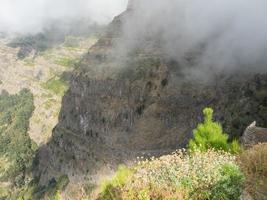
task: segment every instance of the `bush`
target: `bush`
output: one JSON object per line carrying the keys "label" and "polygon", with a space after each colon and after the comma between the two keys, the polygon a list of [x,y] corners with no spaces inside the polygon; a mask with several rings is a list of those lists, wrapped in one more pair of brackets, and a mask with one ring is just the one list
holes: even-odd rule
{"label": "bush", "polygon": [[242,186],[245,179],[239,168],[235,165],[229,164],[223,165],[220,170],[221,180],[212,188],[211,195],[212,199],[216,200],[217,199],[221,199],[238,200],[241,194],[242,190]]}
{"label": "bush", "polygon": [[112,193],[116,193],[116,188],[119,187],[123,187],[126,183],[129,178],[133,172],[132,170],[124,166],[119,166],[118,170],[112,179],[108,181],[106,181],[102,184],[101,189],[101,198],[105,199],[106,200],[112,200],[114,199],[116,195]]}
{"label": "bush", "polygon": [[234,140],[232,143],[228,143],[228,140],[229,136],[223,132],[223,130],[221,124],[213,121],[213,110],[210,108],[206,108],[203,110],[204,118],[204,122],[198,125],[196,129],[194,130],[193,131],[194,139],[191,139],[189,143],[189,148],[191,152],[193,152],[197,150],[202,151],[207,151],[208,149],[223,150],[227,152],[235,153],[239,153],[241,150],[241,148],[238,142],[239,141]]}
{"label": "bush", "polygon": [[261,200],[266,199],[267,193],[267,143],[262,143],[264,144],[259,144],[245,151],[239,156],[239,160],[241,168],[246,176],[246,190],[255,198],[253,199]]}
{"label": "bush", "polygon": [[[189,154],[183,151],[176,152],[171,155],[163,156],[157,159],[153,159],[140,162],[131,172],[130,174],[124,173],[125,175],[120,184],[109,184],[107,189],[102,191],[99,199],[106,200],[115,200],[119,199],[126,200],[145,200],[149,199],[168,200],[208,200],[206,199],[219,200],[224,199],[235,200],[239,199],[244,179],[244,176],[235,162],[236,158],[228,152],[209,150],[206,152],[196,152],[193,154]],[[117,173],[114,180],[117,178]]]}

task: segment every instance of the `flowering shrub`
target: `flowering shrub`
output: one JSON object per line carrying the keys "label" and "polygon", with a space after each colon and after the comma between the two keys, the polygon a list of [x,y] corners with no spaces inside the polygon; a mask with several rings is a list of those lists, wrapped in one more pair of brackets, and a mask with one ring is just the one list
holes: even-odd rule
{"label": "flowering shrub", "polygon": [[157,159],[151,157],[151,160],[141,161],[132,169],[132,173],[127,180],[121,185],[114,186],[109,192],[111,192],[107,199],[105,196],[105,190],[103,191],[100,199],[110,200],[114,199],[131,200],[148,200],[152,199],[165,200],[201,200],[212,199],[216,200],[225,199],[234,200],[239,198],[244,177],[236,163],[236,157],[223,151],[208,150],[204,152],[197,151],[193,154],[188,154],[185,150],[181,150],[169,155],[163,156]]}
{"label": "flowering shrub", "polygon": [[238,153],[242,150],[239,144],[235,139],[232,143],[228,143],[228,140],[229,136],[223,132],[223,130],[221,124],[213,121],[213,110],[210,108],[206,108],[203,110],[204,118],[204,123],[199,124],[195,130],[193,130],[194,138],[195,139],[190,140],[189,144],[189,148],[191,152],[198,150],[202,151],[206,151],[211,148],[218,150],[222,150],[233,153]]}

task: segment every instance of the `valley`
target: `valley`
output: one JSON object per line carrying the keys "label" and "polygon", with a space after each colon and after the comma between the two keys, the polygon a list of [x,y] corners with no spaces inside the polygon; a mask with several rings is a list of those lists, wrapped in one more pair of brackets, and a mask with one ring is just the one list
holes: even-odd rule
{"label": "valley", "polygon": [[12,40],[7,38],[0,40],[0,90],[5,90],[14,95],[24,88],[30,89],[34,96],[34,101],[35,109],[31,118],[29,132],[30,136],[38,145],[46,143],[51,136],[52,130],[58,121],[58,116],[61,106],[62,97],[68,88],[68,74],[73,68],[76,62],[78,62],[81,56],[95,43],[97,39],[94,35],[87,38],[68,36],[65,42],[50,49],[40,52],[36,56],[34,51],[27,57],[23,59],[18,59],[17,54],[20,48],[13,48],[8,46],[8,43]]}
{"label": "valley", "polygon": [[[90,6],[83,2],[78,14],[66,13],[68,5],[50,7],[59,9],[55,18],[44,18],[35,31],[24,29],[20,32],[0,33],[0,200],[265,200],[267,188],[266,166],[267,162],[267,81],[266,38],[259,34],[257,39],[251,40],[251,35],[258,35],[257,31],[247,25],[247,13],[236,14],[225,4],[221,2],[210,11],[209,6],[186,1],[168,1],[155,0],[152,5],[149,0],[130,0],[124,10],[105,23],[98,21],[87,12]],[[100,18],[110,15],[108,9],[114,9],[115,3],[105,3],[92,7],[98,11],[105,5],[107,10]],[[82,2],[78,1],[72,4],[71,11]]]}

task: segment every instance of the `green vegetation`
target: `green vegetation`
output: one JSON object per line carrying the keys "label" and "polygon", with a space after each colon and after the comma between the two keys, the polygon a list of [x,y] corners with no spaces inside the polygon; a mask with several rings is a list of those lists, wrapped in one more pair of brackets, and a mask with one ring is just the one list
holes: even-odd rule
{"label": "green vegetation", "polygon": [[80,38],[71,36],[66,36],[65,39],[64,46],[66,47],[75,48],[80,46]]}
{"label": "green vegetation", "polygon": [[118,170],[112,179],[104,182],[101,187],[101,198],[106,199],[115,199],[116,195],[115,197],[114,194],[113,194],[117,187],[122,187],[126,184],[130,177],[133,173],[133,170],[130,169],[125,166],[120,166],[118,169]]}
{"label": "green vegetation", "polygon": [[189,145],[189,150],[193,152],[197,150],[198,151],[207,151],[207,150],[212,148],[216,150],[222,150],[233,153],[238,153],[242,150],[239,144],[235,139],[232,143],[227,142],[229,137],[227,134],[223,133],[223,130],[221,124],[213,121],[213,110],[210,108],[206,108],[203,110],[204,116],[204,123],[199,124],[195,130],[193,130],[194,138],[195,139],[190,140]]}
{"label": "green vegetation", "polygon": [[55,60],[55,64],[60,65],[66,67],[73,67],[78,60],[76,59],[71,58],[67,57],[60,57]]}
{"label": "green vegetation", "polygon": [[34,60],[29,58],[25,58],[24,61],[23,59],[24,65],[32,67],[36,66],[35,65]]}
{"label": "green vegetation", "polygon": [[157,159],[152,158],[151,160],[142,161],[132,169],[127,169],[126,167],[120,168],[111,181],[103,184],[99,199],[106,200],[114,200],[118,199],[129,200],[148,200],[152,199],[167,200],[219,200],[223,199],[228,200],[238,200],[241,194],[244,178],[243,174],[235,161],[236,160],[235,156],[223,151],[209,150],[205,152],[196,152],[192,155],[191,155],[184,151],[177,151],[171,155],[163,156]]}
{"label": "green vegetation", "polygon": [[67,175],[64,175],[60,177],[59,176],[58,180],[54,179],[50,180],[49,184],[46,186],[40,186],[38,185],[38,181],[34,180],[29,183],[23,190],[22,189],[19,195],[18,194],[18,199],[29,200],[38,200],[43,198],[48,199],[55,200],[60,199],[60,192],[65,189],[65,188],[69,183],[69,179]]}
{"label": "green vegetation", "polygon": [[245,181],[245,177],[241,170],[237,161],[236,154],[241,152],[241,148],[238,141],[228,142],[228,135],[223,133],[222,126],[218,123],[213,121],[213,111],[210,107],[203,110],[204,116],[204,123],[198,125],[194,132],[194,138],[190,141],[188,151],[183,149],[157,159],[153,158],[149,160],[141,161],[134,167],[130,169],[126,167],[120,167],[112,180],[103,183],[100,191],[99,199],[104,200],[114,200],[118,199],[127,200],[150,200],[150,199],[165,200],[238,200],[241,195]]}
{"label": "green vegetation", "polygon": [[17,56],[19,59],[23,59],[29,56],[33,51],[36,52],[41,52],[54,47],[55,46],[63,42],[65,37],[63,33],[55,31],[56,30],[45,30],[45,32],[36,34],[35,35],[31,35],[19,37],[16,38],[8,44],[10,47],[15,48],[20,48],[18,52]]}
{"label": "green vegetation", "polygon": [[133,81],[142,79],[146,77],[149,77],[149,74],[155,73],[155,69],[157,69],[160,65],[161,64],[160,59],[151,58],[147,57],[149,58],[145,58],[131,59],[127,60],[126,68],[121,69],[119,74],[119,78],[124,79],[129,79]]}
{"label": "green vegetation", "polygon": [[3,192],[9,188],[1,187],[1,182],[9,183],[7,187],[14,187],[19,188],[25,185],[26,181],[27,174],[31,168],[31,166],[35,150],[36,150],[36,144],[32,142],[27,132],[28,131],[29,121],[30,118],[34,109],[33,96],[29,90],[24,89],[18,94],[14,95],[4,94],[0,96],[0,161],[1,165],[0,170],[0,192],[1,190],[0,199]]}
{"label": "green vegetation", "polygon": [[68,88],[67,83],[63,78],[56,76],[52,78],[45,83],[41,85],[44,89],[52,91],[55,95],[56,94],[63,96],[65,92]]}

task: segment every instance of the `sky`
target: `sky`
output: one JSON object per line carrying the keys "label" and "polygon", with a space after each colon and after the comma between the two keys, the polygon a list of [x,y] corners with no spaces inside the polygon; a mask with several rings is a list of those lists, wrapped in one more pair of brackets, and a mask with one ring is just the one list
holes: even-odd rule
{"label": "sky", "polygon": [[87,19],[93,23],[105,24],[111,21],[113,17],[121,13],[126,8],[127,4],[127,0],[0,0],[0,32],[7,32],[24,34],[41,32],[47,25],[54,21],[75,20],[83,19]]}

